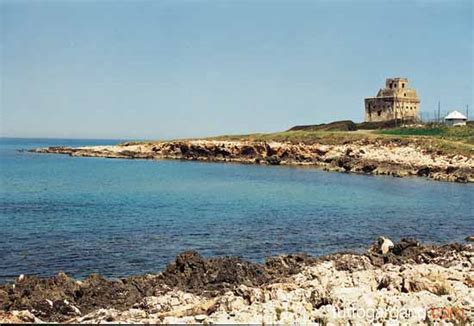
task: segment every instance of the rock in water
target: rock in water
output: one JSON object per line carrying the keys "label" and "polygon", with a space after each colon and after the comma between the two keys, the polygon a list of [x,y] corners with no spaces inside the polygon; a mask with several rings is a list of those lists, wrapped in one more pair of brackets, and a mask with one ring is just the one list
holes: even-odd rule
{"label": "rock in water", "polygon": [[374,243],[369,251],[376,253],[380,253],[384,255],[388,253],[394,246],[394,243],[389,239],[382,236],[380,236],[375,243]]}
{"label": "rock in water", "polygon": [[474,242],[474,234],[473,236],[469,236],[465,238],[465,241],[472,242]]}
{"label": "rock in water", "polygon": [[385,254],[389,252],[390,250],[390,249],[394,247],[394,244],[390,239],[382,237],[380,239],[382,240],[381,249],[382,254]]}

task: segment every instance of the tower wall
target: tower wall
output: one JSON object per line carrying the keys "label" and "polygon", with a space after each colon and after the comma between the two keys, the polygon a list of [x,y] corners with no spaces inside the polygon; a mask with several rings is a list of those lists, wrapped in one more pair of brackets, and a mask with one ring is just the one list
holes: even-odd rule
{"label": "tower wall", "polygon": [[385,84],[385,88],[380,89],[376,97],[368,98],[365,99],[365,122],[372,122],[387,121],[396,119],[409,120],[418,120],[419,114],[420,102],[417,95],[416,90],[408,88],[408,80],[405,78],[387,78]]}

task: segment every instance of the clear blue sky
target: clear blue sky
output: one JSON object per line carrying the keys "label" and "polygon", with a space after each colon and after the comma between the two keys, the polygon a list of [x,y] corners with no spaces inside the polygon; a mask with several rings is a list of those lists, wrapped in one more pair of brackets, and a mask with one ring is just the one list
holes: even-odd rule
{"label": "clear blue sky", "polygon": [[387,76],[407,77],[420,95],[422,111],[434,111],[440,98],[443,109],[462,108],[469,104],[473,116],[473,1],[281,1],[219,0],[118,1],[18,1],[1,0],[1,136],[95,138],[168,138],[284,130],[296,124],[312,124],[344,119],[363,120],[363,97],[375,95]]}

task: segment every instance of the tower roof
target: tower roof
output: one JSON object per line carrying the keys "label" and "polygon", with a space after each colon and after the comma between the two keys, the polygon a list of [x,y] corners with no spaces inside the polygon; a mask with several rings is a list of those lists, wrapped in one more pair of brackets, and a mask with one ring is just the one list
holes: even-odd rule
{"label": "tower roof", "polygon": [[402,81],[407,81],[408,79],[404,77],[390,77],[392,78],[387,78],[387,80],[391,80],[396,81],[400,80],[400,81],[404,80]]}

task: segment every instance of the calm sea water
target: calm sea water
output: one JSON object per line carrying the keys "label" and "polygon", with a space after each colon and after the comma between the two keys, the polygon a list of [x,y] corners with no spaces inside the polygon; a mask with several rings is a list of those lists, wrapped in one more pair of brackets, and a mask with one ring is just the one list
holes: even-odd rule
{"label": "calm sea water", "polygon": [[402,237],[415,237],[423,241],[438,242],[462,241],[465,236],[474,234],[474,185],[437,182],[415,178],[374,177],[324,172],[318,169],[172,161],[125,160],[93,158],[73,158],[68,156],[26,153],[17,150],[55,145],[79,146],[89,144],[110,144],[118,141],[78,140],[0,139],[0,282],[5,282],[23,273],[47,276],[63,271],[79,278],[96,271],[111,278],[159,271],[182,250],[195,249],[206,255],[237,255],[260,262],[267,256],[282,253],[306,252],[320,254],[343,250],[363,250],[379,235],[385,235],[396,240]]}

